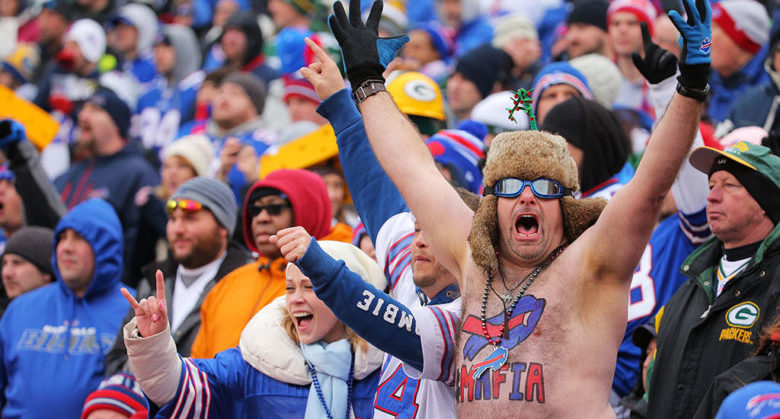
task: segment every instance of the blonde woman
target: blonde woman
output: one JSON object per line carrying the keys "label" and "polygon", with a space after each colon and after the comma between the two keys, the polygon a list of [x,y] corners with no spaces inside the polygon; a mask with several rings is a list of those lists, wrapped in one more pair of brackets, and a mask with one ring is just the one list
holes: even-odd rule
{"label": "blonde woman", "polygon": [[[383,354],[358,337],[340,321],[314,293],[311,282],[295,264],[289,263],[286,272],[286,294],[268,305],[253,318],[242,333],[239,346],[219,353],[214,359],[179,358],[169,331],[162,273],[157,273],[157,296],[137,302],[126,290],[121,291],[135,310],[136,317],[124,327],[124,336],[131,366],[144,392],[151,401],[162,407],[158,415],[164,417],[229,418],[333,418],[370,417]],[[386,286],[386,280],[375,262],[354,246],[345,243],[322,241],[319,246],[332,258],[344,261],[348,268],[376,287],[382,289]]]}

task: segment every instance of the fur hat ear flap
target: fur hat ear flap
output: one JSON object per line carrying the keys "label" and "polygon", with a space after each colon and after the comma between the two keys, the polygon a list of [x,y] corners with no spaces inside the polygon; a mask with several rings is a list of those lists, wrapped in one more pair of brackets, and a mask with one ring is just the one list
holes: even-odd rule
{"label": "fur hat ear flap", "polygon": [[592,198],[576,199],[569,196],[560,199],[561,210],[564,226],[564,235],[568,242],[570,243],[577,239],[584,231],[596,222],[608,202],[601,198]]}
{"label": "fur hat ear flap", "polygon": [[477,265],[485,270],[488,275],[494,274],[498,269],[498,260],[496,254],[498,247],[498,241],[497,198],[494,194],[483,197],[472,221],[472,229],[469,236],[469,242],[471,250],[472,258]]}

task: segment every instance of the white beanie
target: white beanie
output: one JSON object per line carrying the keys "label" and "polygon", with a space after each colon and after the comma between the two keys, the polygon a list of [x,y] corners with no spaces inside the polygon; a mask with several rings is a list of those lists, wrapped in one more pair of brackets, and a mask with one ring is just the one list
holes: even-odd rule
{"label": "white beanie", "polygon": [[764,6],[753,0],[725,0],[713,5],[712,10],[712,22],[717,23],[724,33],[742,49],[755,54],[769,41],[770,19]]}
{"label": "white beanie", "polygon": [[477,104],[473,109],[469,119],[485,124],[491,132],[500,131],[505,131],[526,130],[530,127],[527,115],[521,110],[515,111],[513,116],[517,122],[512,121],[508,119],[507,107],[511,106],[514,96],[514,92],[508,91],[502,91],[488,96]]}
{"label": "white beanie", "polygon": [[502,48],[508,42],[515,38],[534,40],[538,40],[538,33],[532,21],[519,12],[515,14],[505,15],[497,20],[495,25],[494,34],[492,45],[497,48]]}
{"label": "white beanie", "polygon": [[617,66],[610,60],[604,56],[596,53],[591,53],[570,60],[569,63],[584,75],[596,101],[607,109],[611,109],[617,95],[620,89],[621,85],[622,76]]}
{"label": "white beanie", "polygon": [[106,47],[106,35],[102,25],[91,19],[81,19],[73,23],[70,28],[65,37],[65,41],[74,41],[78,45],[82,55],[88,62],[97,63],[104,54]]}
{"label": "white beanie", "polygon": [[215,152],[211,143],[207,137],[203,135],[187,135],[176,140],[163,149],[161,157],[163,161],[167,160],[170,156],[179,156],[185,159],[191,164],[195,171],[197,176],[208,176],[210,165],[215,156]]}
{"label": "white beanie", "polygon": [[317,242],[324,252],[334,259],[343,261],[349,270],[359,275],[362,279],[381,291],[384,291],[388,284],[385,276],[375,261],[364,252],[351,244],[337,241],[322,240]]}
{"label": "white beanie", "polygon": [[120,22],[126,23],[136,28],[138,34],[136,45],[136,52],[142,53],[150,50],[157,37],[159,31],[158,20],[156,15],[149,7],[139,4],[130,3],[121,8],[117,20]]}

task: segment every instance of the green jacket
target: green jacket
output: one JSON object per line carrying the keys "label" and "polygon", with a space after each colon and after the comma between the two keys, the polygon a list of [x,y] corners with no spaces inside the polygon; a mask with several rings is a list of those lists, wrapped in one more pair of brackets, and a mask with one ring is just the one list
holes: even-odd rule
{"label": "green jacket", "polygon": [[681,270],[689,279],[682,285],[656,317],[656,325],[658,332],[657,351],[649,388],[649,418],[691,418],[716,376],[751,355],[759,340],[762,329],[775,322],[780,294],[780,226],[776,226],[764,240],[744,271],[727,283],[720,296],[714,297],[717,284],[716,271],[722,252],[722,244],[717,238],[713,238],[693,252],[685,261]]}

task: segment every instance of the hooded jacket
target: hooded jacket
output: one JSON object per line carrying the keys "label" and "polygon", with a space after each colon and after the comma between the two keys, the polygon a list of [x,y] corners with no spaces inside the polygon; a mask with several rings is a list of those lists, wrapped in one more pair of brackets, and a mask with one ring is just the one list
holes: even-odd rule
{"label": "hooded jacket", "polygon": [[267,87],[270,82],[279,77],[279,73],[268,65],[265,61],[265,57],[262,52],[264,43],[263,35],[255,15],[249,12],[243,11],[239,11],[231,16],[224,25],[223,34],[230,29],[237,29],[244,33],[246,37],[246,47],[243,62],[237,63],[241,71],[250,72],[261,78]]}
{"label": "hooded jacket", "polygon": [[3,417],[51,418],[54,413],[59,417],[79,417],[85,400],[89,393],[96,389],[103,378],[105,356],[119,330],[128,305],[120,293],[123,245],[121,224],[112,207],[103,200],[92,199],[84,202],[75,207],[60,220],[55,231],[54,248],[64,230],[71,229],[83,236],[90,245],[95,256],[94,274],[83,297],[77,297],[63,280],[58,269],[56,251],[51,260],[56,282],[17,297],[9,306],[0,323],[0,349],[3,355],[0,370],[4,406]]}
{"label": "hooded jacket", "polygon": [[[243,266],[230,273],[212,289],[206,297],[201,307],[201,327],[192,348],[192,356],[196,358],[211,358],[219,352],[238,344],[241,333],[245,326],[259,310],[284,293],[286,260],[281,256],[272,260],[261,254],[256,262]],[[284,193],[290,201],[293,213],[293,225],[304,227],[308,233],[319,240],[331,240],[331,208],[326,185],[320,176],[309,171],[296,169],[282,169],[273,172],[263,179],[255,183],[249,191],[242,210],[242,215],[245,243],[252,252],[260,253],[255,245],[251,228],[251,219],[247,211],[253,193],[262,188],[272,188]]]}

